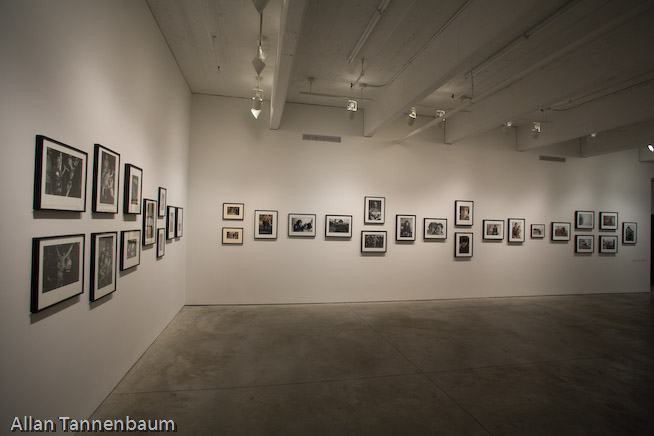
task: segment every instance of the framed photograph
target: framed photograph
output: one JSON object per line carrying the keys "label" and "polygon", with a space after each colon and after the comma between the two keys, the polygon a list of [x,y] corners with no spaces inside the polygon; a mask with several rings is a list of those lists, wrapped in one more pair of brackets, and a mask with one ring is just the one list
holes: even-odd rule
{"label": "framed photograph", "polygon": [[254,235],[255,239],[277,239],[277,230],[278,222],[277,224],[278,212],[275,210],[255,210],[255,231]]}
{"label": "framed photograph", "polygon": [[176,227],[176,214],[177,208],[173,206],[167,206],[166,230],[166,239],[170,240],[175,237]]}
{"label": "framed photograph", "polygon": [[473,222],[474,202],[470,201],[456,200],[455,203],[455,226],[472,226]]}
{"label": "framed photograph", "polygon": [[157,231],[157,258],[161,258],[165,255],[166,233],[166,229],[164,228],[158,228]]}
{"label": "framed photograph", "polygon": [[316,237],[316,214],[307,214],[289,213],[288,218],[288,235],[291,237]]}
{"label": "framed photograph", "polygon": [[143,244],[145,246],[154,244],[156,241],[156,232],[155,234],[156,226],[157,204],[154,200],[147,199],[143,199],[143,211],[144,209],[143,218]]}
{"label": "framed photograph", "polygon": [[618,237],[614,235],[599,235],[599,253],[604,254],[616,254],[618,251]]}
{"label": "framed photograph", "polygon": [[483,220],[483,240],[496,240],[500,241],[504,239],[504,220]]}
{"label": "framed photograph", "polygon": [[622,227],[622,244],[636,244],[637,240],[637,222],[623,222]]}
{"label": "framed photograph", "polygon": [[223,227],[222,230],[222,244],[228,245],[229,244],[236,244],[240,245],[243,244],[243,228]]}
{"label": "framed photograph", "polygon": [[385,253],[387,248],[387,231],[361,231],[361,253]]}
{"label": "framed photograph", "polygon": [[85,212],[86,205],[87,153],[60,142],[41,135],[36,135],[36,149],[34,195],[34,210],[57,210]]}
{"label": "framed photograph", "polygon": [[521,243],[525,242],[525,219],[509,218],[507,223],[508,227],[508,243]]}
{"label": "framed photograph", "polygon": [[617,231],[618,227],[618,212],[599,212],[599,229],[607,231]]}
{"label": "framed photograph", "polygon": [[352,234],[352,215],[326,215],[325,220],[325,236],[328,237],[351,238]]}
{"label": "framed photograph", "polygon": [[385,220],[385,197],[378,197],[366,196],[364,199],[365,203],[364,210],[364,224],[384,224]]}
{"label": "framed photograph", "polygon": [[158,217],[161,218],[165,218],[166,216],[167,189],[159,186],[158,191]]}
{"label": "framed photograph", "polygon": [[571,223],[567,222],[551,222],[551,241],[570,241],[571,227]]}
{"label": "framed photograph", "polygon": [[124,214],[141,214],[141,208],[142,178],[143,174],[142,169],[131,164],[125,164],[124,196]]}
{"label": "framed photograph", "polygon": [[455,232],[455,258],[471,258],[473,255],[473,233],[461,232]]}
{"label": "framed photograph", "polygon": [[31,312],[35,313],[63,301],[83,293],[84,275],[84,246],[85,238],[83,234],[75,235],[37,238],[32,239],[32,272],[31,295]]}
{"label": "framed photograph", "polygon": [[244,203],[223,203],[223,220],[244,220]]}
{"label": "framed photograph", "polygon": [[118,204],[120,155],[117,153],[99,144],[95,144],[94,151],[93,185],[92,206],[92,211],[98,213],[118,213]]}
{"label": "framed photograph", "polygon": [[594,211],[575,211],[575,229],[585,229],[592,230],[594,227]]}
{"label": "framed photograph", "polygon": [[443,218],[424,218],[423,222],[424,234],[424,240],[445,240],[447,237],[447,219]]}
{"label": "framed photograph", "polygon": [[178,207],[176,211],[176,224],[175,237],[180,239],[183,235],[183,208],[179,207]]}
{"label": "framed photograph", "polygon": [[120,269],[123,271],[138,266],[140,263],[140,254],[141,230],[132,230],[130,231],[121,231],[121,254]]}
{"label": "framed photograph", "polygon": [[416,221],[416,215],[396,215],[396,241],[415,241]]}
{"label": "framed photograph", "polygon": [[534,239],[541,239],[545,237],[545,224],[532,224],[531,227],[531,238]]}
{"label": "framed photograph", "polygon": [[575,235],[575,253],[593,253],[594,251],[593,245],[594,237],[593,235]]}
{"label": "framed photograph", "polygon": [[107,232],[103,233],[92,233],[91,235],[90,294],[90,301],[95,301],[115,291],[116,289],[117,263],[117,232]]}

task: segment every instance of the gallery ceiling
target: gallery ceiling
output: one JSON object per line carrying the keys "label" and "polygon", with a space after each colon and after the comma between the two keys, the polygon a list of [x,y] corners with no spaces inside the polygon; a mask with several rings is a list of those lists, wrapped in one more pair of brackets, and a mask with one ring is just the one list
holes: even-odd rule
{"label": "gallery ceiling", "polygon": [[[414,134],[433,129],[434,137],[449,144],[510,123],[504,130],[515,136],[518,151],[570,141],[571,146],[578,145],[583,156],[645,146],[654,140],[654,0],[269,0],[146,0],[192,92],[252,99],[257,77],[252,61],[257,55],[261,23],[266,65],[260,75],[265,105],[271,105],[267,122],[272,130],[282,127],[285,102],[343,107],[345,114],[348,99],[357,100],[365,136],[372,136],[416,107],[418,118],[411,126],[406,122],[397,142],[410,141]],[[540,123],[540,133],[536,135],[534,123]],[[261,22],[257,7],[263,10]]]}

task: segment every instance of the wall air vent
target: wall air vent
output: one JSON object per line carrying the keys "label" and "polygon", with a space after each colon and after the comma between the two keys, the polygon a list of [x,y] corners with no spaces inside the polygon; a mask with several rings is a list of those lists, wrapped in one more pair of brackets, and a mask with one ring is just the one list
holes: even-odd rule
{"label": "wall air vent", "polygon": [[340,143],[341,141],[341,137],[339,136],[314,135],[312,135],[314,134],[303,134],[303,140],[318,141],[325,142],[329,142]]}
{"label": "wall air vent", "polygon": [[555,162],[564,163],[566,162],[566,158],[560,157],[550,156],[540,155],[539,159],[542,161],[546,161]]}

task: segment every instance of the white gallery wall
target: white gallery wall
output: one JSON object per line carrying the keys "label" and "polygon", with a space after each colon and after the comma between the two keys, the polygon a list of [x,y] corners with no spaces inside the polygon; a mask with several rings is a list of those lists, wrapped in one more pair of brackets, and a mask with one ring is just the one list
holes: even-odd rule
{"label": "white gallery wall", "polygon": [[[155,248],[143,248],[139,267],[117,275],[117,292],[90,305],[89,300],[90,233],[95,232],[141,229],[143,216],[129,217],[122,213],[123,164],[130,163],[143,168],[143,197],[156,200],[158,186],[166,187],[169,204],[186,208],[191,94],[148,8],[144,1],[121,0],[1,1],[0,6],[0,146],[2,153],[0,177],[2,213],[0,232],[3,245],[0,266],[2,289],[0,293],[1,383],[0,426],[7,431],[14,416],[32,415],[36,418],[88,417],[108,394],[184,304],[186,238],[167,243],[165,257],[156,261]],[[86,235],[84,281],[84,294],[30,316],[31,238],[80,233]],[[45,135],[88,153],[87,212],[32,212],[36,134]],[[91,214],[93,146],[96,142],[121,154],[119,214]]]}
{"label": "white gallery wall", "polygon": [[[186,222],[194,231],[188,237],[187,276],[187,304],[340,302],[612,292],[649,292],[649,226],[652,165],[638,162],[638,150],[580,159],[577,147],[516,152],[514,135],[498,130],[455,145],[446,145],[434,138],[441,134],[437,127],[399,145],[394,142],[409,131],[404,119],[374,138],[362,137],[361,113],[351,121],[344,109],[287,104],[280,131],[267,130],[267,110],[255,121],[249,113],[250,100],[194,95],[192,99],[189,207],[193,213]],[[619,245],[618,255],[582,255],[574,253],[574,210],[605,211],[618,211],[620,221],[638,221],[638,245]],[[534,223],[547,224],[546,239],[529,239],[519,245],[482,241],[482,219],[526,218],[527,229]],[[254,209],[271,209],[279,211],[278,240],[254,240]],[[310,239],[288,238],[288,212],[317,214],[317,237]],[[353,236],[350,240],[326,239],[324,233],[325,214],[353,214]],[[388,252],[381,257],[360,254],[361,233],[363,229],[388,231]],[[414,243],[395,243],[395,214],[417,214],[419,235]],[[386,221],[384,225],[363,225],[364,196],[386,196]],[[422,237],[424,217],[448,218],[448,236],[445,242],[425,242]],[[474,224],[472,228],[454,228],[454,200],[474,200]],[[454,259],[454,232],[474,232],[473,259]],[[551,221],[573,222],[572,240],[566,243],[550,242]],[[221,227],[244,227],[244,245],[221,245]],[[245,203],[244,221],[222,220],[222,202]],[[343,136],[340,143],[303,141],[302,133]],[[539,153],[567,157],[567,163],[539,161]],[[622,234],[618,232],[600,232],[597,227],[589,234]]]}

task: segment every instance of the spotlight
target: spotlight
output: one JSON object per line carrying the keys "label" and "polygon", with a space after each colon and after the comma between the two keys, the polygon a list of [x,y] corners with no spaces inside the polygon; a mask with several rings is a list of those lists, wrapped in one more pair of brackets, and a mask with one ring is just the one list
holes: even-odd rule
{"label": "spotlight", "polygon": [[347,109],[349,112],[351,120],[352,119],[354,119],[355,115],[355,113],[358,109],[358,104],[356,100],[349,99],[347,105]]}
{"label": "spotlight", "polygon": [[439,118],[443,118],[445,116],[446,112],[445,110],[439,109],[437,110],[436,111],[436,117]]}
{"label": "spotlight", "polygon": [[532,133],[532,137],[537,140],[541,132],[541,123],[539,122],[533,122],[532,125],[531,131]]}
{"label": "spotlight", "polygon": [[597,132],[592,132],[587,138],[587,143],[593,145],[591,144],[595,144],[597,141]]}
{"label": "spotlight", "polygon": [[653,144],[649,144],[647,147],[650,152],[654,152],[654,146]]}
{"label": "spotlight", "polygon": [[255,88],[255,96],[252,98],[253,100],[251,111],[251,112],[255,119],[258,119],[258,115],[259,116],[262,109],[263,95],[263,90],[260,88]]}
{"label": "spotlight", "polygon": [[502,130],[505,134],[509,134],[508,133],[512,127],[512,121],[508,121],[502,125]]}
{"label": "spotlight", "polygon": [[408,115],[408,122],[409,126],[412,126],[414,123],[417,117],[417,112],[415,107],[411,107],[411,108]]}

